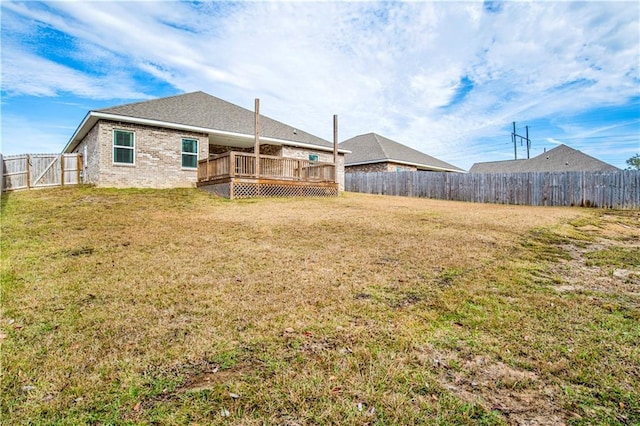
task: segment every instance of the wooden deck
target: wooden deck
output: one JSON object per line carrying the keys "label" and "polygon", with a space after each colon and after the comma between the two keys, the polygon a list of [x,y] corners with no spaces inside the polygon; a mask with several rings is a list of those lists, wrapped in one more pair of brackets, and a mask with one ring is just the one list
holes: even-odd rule
{"label": "wooden deck", "polygon": [[338,185],[336,181],[336,164],[317,162],[301,159],[262,155],[259,158],[258,170],[256,170],[256,156],[251,153],[229,152],[218,156],[199,161],[197,187],[227,198],[279,197],[298,196],[338,196]]}

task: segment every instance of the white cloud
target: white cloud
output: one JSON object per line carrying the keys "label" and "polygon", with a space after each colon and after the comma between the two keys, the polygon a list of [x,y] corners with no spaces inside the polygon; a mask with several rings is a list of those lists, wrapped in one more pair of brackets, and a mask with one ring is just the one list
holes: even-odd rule
{"label": "white cloud", "polygon": [[[2,50],[3,91],[41,96],[69,92],[88,97],[140,98],[147,89],[145,78],[166,82],[180,91],[203,90],[251,109],[253,97],[261,97],[264,113],[331,140],[331,114],[339,113],[341,139],[372,130],[458,165],[470,166],[467,153],[473,153],[473,161],[487,160],[481,145],[470,147],[472,140],[505,134],[504,127],[513,121],[569,116],[599,105],[622,103],[638,95],[640,42],[637,2],[503,2],[497,13],[488,13],[481,2],[386,2],[310,2],[185,3],[165,2],[53,2],[46,6],[30,3],[4,3],[3,27],[14,29],[17,36],[9,36],[9,47]],[[73,41],[72,59],[88,69],[79,69],[72,64],[58,63],[36,51],[37,27],[26,21],[67,34]],[[452,105],[462,77],[472,81],[474,87],[463,100]],[[23,48],[11,48],[11,43],[21,43]]]}
{"label": "white cloud", "polygon": [[57,63],[42,57],[20,51],[13,47],[5,45],[2,51],[2,80],[3,90],[10,94],[16,93],[25,95],[53,97],[61,93],[73,93],[80,96],[98,99],[112,99],[116,93],[123,98],[143,98],[147,96],[133,88],[133,83],[128,76],[122,73],[110,73],[109,78],[105,76],[90,76],[85,73]]}

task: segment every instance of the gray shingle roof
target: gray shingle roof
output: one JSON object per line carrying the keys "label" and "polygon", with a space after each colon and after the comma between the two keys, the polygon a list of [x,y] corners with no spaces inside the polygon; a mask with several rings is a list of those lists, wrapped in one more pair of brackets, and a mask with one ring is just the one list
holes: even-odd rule
{"label": "gray shingle roof", "polygon": [[436,158],[374,133],[368,133],[351,138],[341,143],[339,147],[353,151],[345,156],[345,166],[373,163],[386,162],[392,162],[402,164],[409,164],[417,166],[419,170],[438,170],[464,172],[464,170]]}
{"label": "gray shingle roof", "polygon": [[[254,135],[254,111],[247,109],[200,91],[190,93],[112,107],[99,110],[96,112],[112,114],[135,118],[153,120],[165,122],[250,135]],[[331,142],[260,114],[260,136],[268,137],[327,147],[334,146]]]}
{"label": "gray shingle roof", "polygon": [[519,159],[517,160],[507,160],[488,162],[474,163],[470,169],[468,173],[515,173],[522,172],[522,170],[526,168],[524,164],[527,160],[523,159]]}
{"label": "gray shingle roof", "polygon": [[531,159],[527,159],[487,162],[475,163],[468,172],[473,173],[515,173],[538,172],[575,171],[586,171],[590,172],[601,171],[615,171],[620,169],[565,145],[560,145]]}

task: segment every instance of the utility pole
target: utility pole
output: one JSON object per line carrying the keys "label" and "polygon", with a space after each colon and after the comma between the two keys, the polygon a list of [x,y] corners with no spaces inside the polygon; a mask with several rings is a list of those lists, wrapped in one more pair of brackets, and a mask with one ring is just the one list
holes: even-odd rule
{"label": "utility pole", "polygon": [[518,160],[517,159],[517,155],[516,136],[516,124],[517,123],[513,122],[513,126],[512,139],[514,146],[514,159]]}
{"label": "utility pole", "polygon": [[523,141],[526,141],[527,153],[527,159],[531,158],[530,157],[531,140],[529,138],[529,125],[525,126],[526,132],[525,136],[520,135],[516,133],[516,123],[512,122],[513,127],[513,131],[511,135],[512,137],[512,141],[514,145],[514,157],[517,161],[517,141],[519,137],[522,146]]}

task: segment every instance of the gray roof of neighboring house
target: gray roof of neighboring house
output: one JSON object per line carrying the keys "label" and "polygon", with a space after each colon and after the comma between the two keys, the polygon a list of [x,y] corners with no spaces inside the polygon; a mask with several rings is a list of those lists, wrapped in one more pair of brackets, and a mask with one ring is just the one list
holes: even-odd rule
{"label": "gray roof of neighboring house", "polygon": [[[88,131],[85,127],[92,126],[97,119],[111,116],[126,117],[132,122],[143,121],[159,122],[165,127],[171,128],[172,125],[197,129],[202,132],[215,131],[246,135],[254,135],[255,112],[200,91],[190,93],[128,104],[92,111],[91,110],[64,150],[72,148],[73,142],[77,144]],[[299,129],[260,114],[260,136],[264,138],[271,138],[319,147],[332,148],[333,143],[305,132]]]}
{"label": "gray roof of neighboring house", "polygon": [[599,171],[615,171],[620,169],[614,166],[602,161],[562,144],[531,159],[527,159],[487,162],[475,163],[468,172],[473,173],[515,173],[538,172],[573,171],[586,171],[590,172]]}
{"label": "gray roof of neighboring house", "polygon": [[391,162],[401,164],[414,165],[420,170],[432,170],[445,171],[464,172],[464,170],[436,158],[374,133],[369,133],[353,137],[341,143],[340,147],[350,150],[352,153],[345,156],[345,166],[351,166],[384,162]]}

